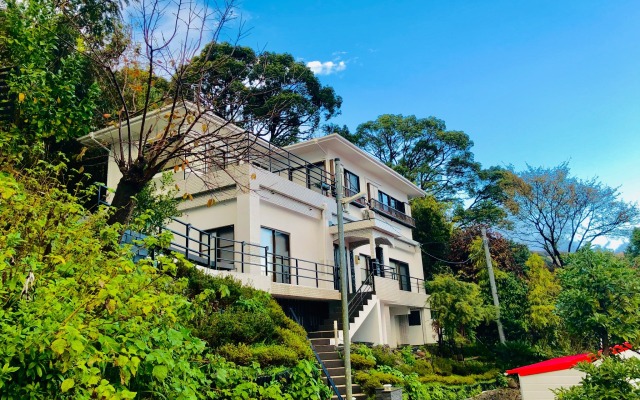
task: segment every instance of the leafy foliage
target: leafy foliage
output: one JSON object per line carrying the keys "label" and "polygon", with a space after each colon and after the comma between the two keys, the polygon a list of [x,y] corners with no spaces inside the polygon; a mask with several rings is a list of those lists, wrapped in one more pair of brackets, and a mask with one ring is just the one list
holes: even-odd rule
{"label": "leafy foliage", "polygon": [[82,36],[68,22],[67,16],[57,8],[55,2],[40,0],[19,1],[9,0],[0,12],[3,23],[0,32],[0,38],[3,44],[3,64],[15,67],[8,81],[9,92],[16,106],[13,120],[9,126],[2,127],[5,132],[11,134],[16,146],[29,146],[32,153],[34,147],[42,146],[44,140],[59,140],[77,137],[90,132],[95,104],[100,91],[91,76],[91,67]]}
{"label": "leafy foliage", "polygon": [[[209,277],[197,272],[179,255],[157,255],[155,260],[144,259],[134,264],[131,248],[120,244],[120,226],[107,224],[107,208],[90,214],[51,177],[62,173],[64,166],[21,171],[1,171],[0,176],[0,225],[6,234],[0,237],[0,362],[0,390],[7,399],[40,398],[84,398],[115,399],[160,397],[180,399],[191,398],[232,399],[246,392],[272,399],[329,398],[330,394],[320,379],[302,328],[292,322],[266,293],[242,286],[234,280]],[[248,343],[249,355],[245,367],[239,367],[208,351],[224,352],[223,348],[206,349],[212,338],[194,327],[202,320],[210,321],[225,311],[238,311],[268,314],[275,326],[273,332],[264,332],[273,343]],[[267,366],[290,366],[285,378],[258,385],[255,378],[268,373],[255,360]],[[163,248],[168,244],[169,236],[147,236],[140,245]],[[243,332],[233,332],[250,340],[262,340]]]}
{"label": "leafy foliage", "polygon": [[445,338],[452,343],[467,343],[475,339],[475,328],[482,323],[490,320],[496,316],[493,306],[486,305],[479,286],[475,284],[461,281],[449,274],[440,274],[435,276],[433,280],[426,282],[426,288],[430,296],[427,302],[432,311],[432,317],[437,324]]}
{"label": "leafy foliage", "polygon": [[526,262],[528,283],[528,291],[527,295],[530,306],[529,322],[527,326],[532,342],[541,341],[547,344],[551,344],[555,341],[558,331],[560,323],[560,319],[556,313],[556,302],[561,289],[560,285],[556,276],[548,269],[544,260],[539,255],[534,253],[530,257]]}
{"label": "leafy foliage", "polygon": [[422,255],[424,276],[427,281],[436,273],[440,272],[439,260],[447,258],[447,243],[449,242],[452,231],[452,224],[448,220],[446,214],[448,207],[446,203],[439,202],[432,196],[427,196],[411,200],[411,213],[416,222],[416,227],[414,231],[414,239],[420,243],[423,251]]}
{"label": "leafy foliage", "polygon": [[557,312],[571,334],[585,339],[593,349],[601,346],[606,355],[611,345],[626,341],[634,343],[640,339],[640,316],[637,311],[640,306],[640,278],[638,270],[629,266],[625,259],[610,252],[598,251],[585,247],[570,257],[566,266],[558,274],[562,289],[558,297]]}
{"label": "leafy foliage", "polygon": [[319,80],[304,63],[297,61],[289,54],[270,53],[256,54],[251,48],[222,43],[212,42],[205,46],[201,54],[192,61],[189,67],[189,76],[184,83],[188,85],[198,84],[204,101],[211,104],[214,112],[218,115],[281,146],[294,143],[303,138],[307,138],[318,129],[322,120],[327,120],[338,114],[342,101],[330,86],[322,86]]}

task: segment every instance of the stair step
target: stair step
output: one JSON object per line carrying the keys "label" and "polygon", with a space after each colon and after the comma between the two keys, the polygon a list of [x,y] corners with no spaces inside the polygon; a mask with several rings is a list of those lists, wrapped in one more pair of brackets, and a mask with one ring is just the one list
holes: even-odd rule
{"label": "stair step", "polygon": [[335,352],[336,351],[336,347],[333,345],[315,345],[314,343],[314,348],[317,353],[331,352]]}
{"label": "stair step", "polygon": [[[352,394],[358,394],[362,393],[362,390],[358,384],[353,384],[352,382]],[[340,394],[345,395],[346,393],[346,385],[342,384],[340,385],[336,384],[337,389]]]}
{"label": "stair step", "polygon": [[333,338],[335,334],[333,330],[326,330],[328,331],[323,331],[309,332],[307,336],[311,339],[326,338],[328,339]]}
{"label": "stair step", "polygon": [[317,346],[326,346],[330,345],[330,339],[328,338],[310,338],[311,343],[313,344],[314,348]]}
{"label": "stair step", "polygon": [[326,365],[326,361],[333,360],[337,360],[341,359],[341,358],[338,352],[334,350],[335,351],[327,352],[317,352],[318,356]]}
{"label": "stair step", "polygon": [[323,362],[324,364],[327,369],[340,367],[344,367],[344,365],[343,360],[338,358],[339,359],[323,360]]}
{"label": "stair step", "polygon": [[339,366],[341,367],[335,367],[327,368],[327,371],[331,377],[338,376],[345,376],[345,367],[343,366]]}

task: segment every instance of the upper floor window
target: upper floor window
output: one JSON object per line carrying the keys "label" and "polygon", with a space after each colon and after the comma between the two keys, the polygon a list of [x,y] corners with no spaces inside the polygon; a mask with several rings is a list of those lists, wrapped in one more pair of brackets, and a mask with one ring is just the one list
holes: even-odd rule
{"label": "upper floor window", "polygon": [[356,194],[360,192],[360,184],[359,177],[353,173],[345,169],[344,174],[344,182],[345,180],[344,187],[348,190],[346,191],[351,193],[348,195],[351,195]]}
{"label": "upper floor window", "polygon": [[379,191],[378,194],[378,201],[383,204],[388,206],[391,208],[401,212],[401,213],[405,213],[405,203],[397,199],[396,199],[381,191]]}

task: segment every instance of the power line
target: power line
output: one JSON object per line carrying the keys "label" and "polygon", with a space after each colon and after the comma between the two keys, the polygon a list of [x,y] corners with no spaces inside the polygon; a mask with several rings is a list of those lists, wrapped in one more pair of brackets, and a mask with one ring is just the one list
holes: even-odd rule
{"label": "power line", "polygon": [[420,246],[421,251],[425,254],[439,261],[450,264],[464,264],[470,261],[472,261],[471,258],[468,258],[467,260],[459,262],[454,261],[450,261],[442,259],[431,254],[426,251]]}

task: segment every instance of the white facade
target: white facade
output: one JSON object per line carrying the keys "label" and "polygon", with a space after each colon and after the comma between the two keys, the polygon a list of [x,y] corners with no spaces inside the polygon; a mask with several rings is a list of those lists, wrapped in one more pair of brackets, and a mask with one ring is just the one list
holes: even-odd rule
{"label": "white facade", "polygon": [[[347,249],[350,292],[356,292],[369,273],[375,272],[373,296],[351,324],[353,340],[391,345],[432,343],[435,339],[426,303],[420,245],[412,239],[412,220],[408,203],[411,198],[423,196],[424,192],[392,170],[338,135],[331,135],[279,149],[246,133],[248,150],[242,156],[216,163],[220,168],[178,170],[173,176],[182,194],[187,192],[194,198],[181,204],[182,216],[168,227],[176,232],[174,249],[185,252],[212,274],[231,274],[246,283],[267,291],[280,301],[295,301],[308,315],[313,313],[304,301],[313,301],[313,307],[341,299],[337,288],[334,250],[337,240],[335,185],[335,159],[339,157],[346,171],[346,196],[364,191],[364,199],[345,206],[345,238]],[[114,143],[109,130],[103,130],[81,139],[87,144],[97,141]],[[112,160],[108,169],[108,187],[115,188],[121,175]]]}

